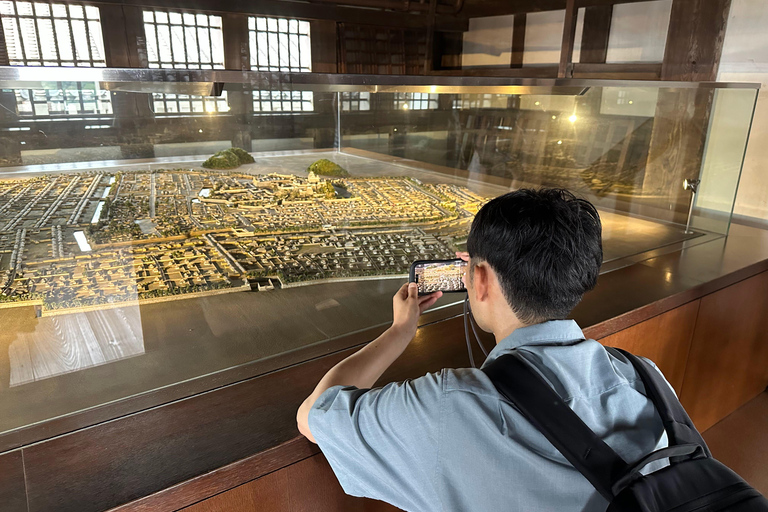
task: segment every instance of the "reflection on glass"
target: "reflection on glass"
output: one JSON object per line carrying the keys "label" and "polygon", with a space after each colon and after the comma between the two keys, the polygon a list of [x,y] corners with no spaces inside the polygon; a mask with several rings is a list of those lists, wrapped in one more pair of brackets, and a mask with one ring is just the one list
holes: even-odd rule
{"label": "reflection on glass", "polygon": [[[521,187],[562,186],[595,203],[602,217],[605,260],[612,269],[649,251],[692,240],[698,244],[726,234],[755,95],[754,89],[675,89],[659,83],[637,87],[589,87],[583,94],[511,95],[478,88],[463,94],[436,93],[430,88],[391,87],[386,91],[293,87],[276,79],[270,87],[255,79],[242,84],[227,84],[221,97],[190,96],[179,91],[145,92],[110,91],[110,113],[97,113],[101,91],[85,82],[51,82],[23,88],[0,87],[0,102],[11,112],[0,119],[0,344],[0,431],[257,361],[269,362],[279,355],[298,363],[319,344],[391,321],[391,295],[405,279],[413,260],[448,259],[463,248],[474,214],[488,199]],[[309,38],[307,28],[294,20],[251,18],[252,43],[271,36],[289,50],[274,66],[301,66],[301,38]],[[144,20],[160,28],[214,25],[212,20],[147,10]],[[690,233],[684,232],[692,194],[682,188],[684,180],[702,179]],[[47,407],[29,409],[12,393],[22,389]],[[173,41],[157,47],[158,59],[173,58]],[[77,115],[64,115],[70,103],[77,105]],[[48,115],[29,114],[43,104]],[[440,306],[461,300],[447,295]],[[263,51],[268,67],[275,55]]]}

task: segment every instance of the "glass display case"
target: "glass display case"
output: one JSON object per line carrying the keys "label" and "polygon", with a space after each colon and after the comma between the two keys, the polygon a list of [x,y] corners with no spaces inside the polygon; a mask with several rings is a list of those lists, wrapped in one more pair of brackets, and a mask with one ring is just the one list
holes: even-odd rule
{"label": "glass display case", "polygon": [[[667,251],[727,236],[758,86],[742,84],[347,75],[171,70],[0,68],[0,433],[203,378],[260,361],[260,372],[303,361],[332,341],[337,350],[349,336],[391,320],[391,296],[405,279],[412,260],[448,258],[463,247],[475,212],[490,198],[523,187],[564,187],[596,204],[602,217],[606,272]],[[453,308],[464,297],[453,294],[440,299],[437,308]],[[243,377],[242,373],[215,381],[216,387]]]}

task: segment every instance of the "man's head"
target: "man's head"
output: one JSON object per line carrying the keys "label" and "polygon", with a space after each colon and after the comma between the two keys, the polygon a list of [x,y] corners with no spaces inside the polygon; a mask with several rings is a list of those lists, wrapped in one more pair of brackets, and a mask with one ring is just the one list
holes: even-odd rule
{"label": "man's head", "polygon": [[470,260],[469,278],[466,283],[474,316],[480,327],[493,332],[496,317],[510,309],[520,324],[531,324],[566,317],[581,299],[584,293],[595,286],[602,261],[601,224],[599,216],[593,205],[563,189],[522,189],[493,199],[480,210],[473,221],[467,244]]}

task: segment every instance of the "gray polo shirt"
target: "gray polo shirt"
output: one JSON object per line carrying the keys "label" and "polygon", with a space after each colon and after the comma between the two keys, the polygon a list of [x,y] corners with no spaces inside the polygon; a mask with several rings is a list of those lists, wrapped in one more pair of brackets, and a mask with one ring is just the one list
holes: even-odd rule
{"label": "gray polo shirt", "polygon": [[[309,414],[309,427],[346,493],[383,500],[407,511],[599,511],[604,511],[608,503],[518,411],[500,395],[482,370],[471,369],[449,369],[372,390],[338,386],[328,389],[318,398]],[[652,403],[644,396],[644,387],[629,361],[615,357],[594,340],[585,340],[579,326],[572,320],[546,322],[516,330],[493,349],[484,364],[516,348],[590,428],[627,461],[635,461],[653,450],[667,446],[667,438]],[[656,463],[649,471],[664,465]]]}

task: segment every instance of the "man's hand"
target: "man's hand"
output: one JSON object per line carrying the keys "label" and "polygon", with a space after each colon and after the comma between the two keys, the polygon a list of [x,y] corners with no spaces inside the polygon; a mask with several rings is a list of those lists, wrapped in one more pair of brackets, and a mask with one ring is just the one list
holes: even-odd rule
{"label": "man's hand", "polygon": [[431,306],[442,296],[442,292],[440,291],[419,297],[418,292],[418,287],[416,283],[405,283],[393,297],[393,329],[397,330],[405,336],[409,336],[409,340],[415,336],[418,324],[418,318],[425,310]]}

